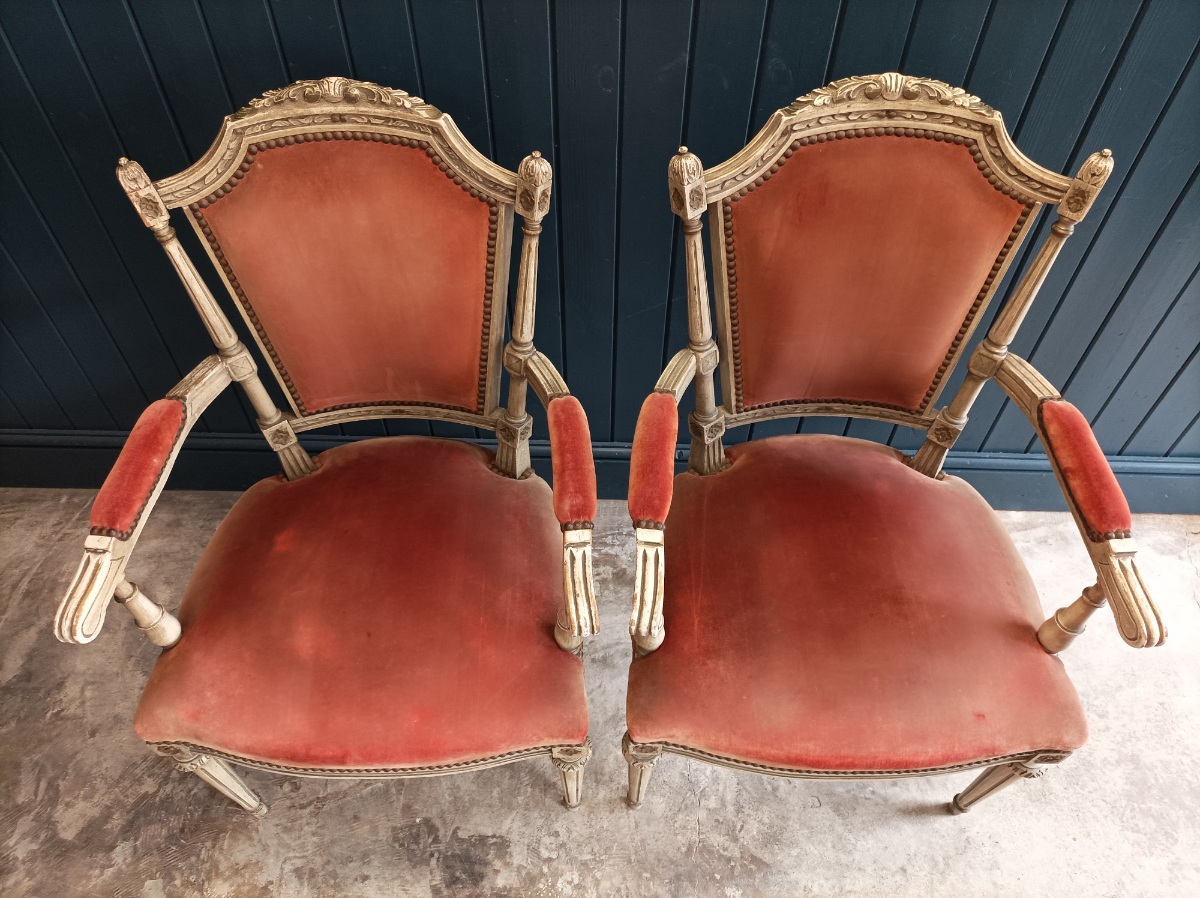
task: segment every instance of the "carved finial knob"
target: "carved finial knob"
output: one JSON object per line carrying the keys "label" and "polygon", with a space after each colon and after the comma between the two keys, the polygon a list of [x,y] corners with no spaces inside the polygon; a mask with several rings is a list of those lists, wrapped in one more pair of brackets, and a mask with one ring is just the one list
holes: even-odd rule
{"label": "carved finial knob", "polygon": [[553,174],[551,165],[539,151],[534,151],[521,161],[517,171],[518,179],[516,198],[516,212],[529,221],[540,221],[549,209],[551,187]]}
{"label": "carved finial knob", "polygon": [[1100,190],[1104,186],[1114,167],[1114,161],[1111,150],[1107,149],[1091,154],[1081,167],[1072,184],[1058,207],[1060,217],[1072,222],[1081,221],[1087,214]]}
{"label": "carved finial knob", "polygon": [[139,164],[121,156],[117,170],[117,177],[123,189],[146,226],[155,230],[169,226],[169,213],[152,182]]}
{"label": "carved finial knob", "polygon": [[671,158],[668,168],[668,177],[671,203],[674,213],[687,220],[698,219],[705,210],[707,203],[703,166],[699,158],[690,152],[686,146],[681,146],[676,155]]}

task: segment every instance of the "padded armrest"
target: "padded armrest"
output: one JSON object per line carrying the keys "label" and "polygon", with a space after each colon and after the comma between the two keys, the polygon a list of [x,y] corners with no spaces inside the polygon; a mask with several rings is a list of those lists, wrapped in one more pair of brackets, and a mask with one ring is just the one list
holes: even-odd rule
{"label": "padded armrest", "polygon": [[94,502],[90,519],[90,535],[85,539],[84,554],[73,581],[55,616],[55,637],[66,643],[87,643],[97,638],[114,594],[124,581],[124,569],[147,517],[165,483],[185,437],[201,413],[233,379],[224,361],[215,354],[205,359],[163,398],[151,404],[140,416]]}
{"label": "padded armrest", "polygon": [[1078,510],[1088,538],[1095,542],[1129,537],[1132,524],[1130,508],[1113,472],[1099,445],[1087,420],[1075,406],[1062,399],[1043,399],[1038,406],[1038,424],[1047,453],[1051,456],[1060,473],[1070,500]]}
{"label": "padded armrest", "polygon": [[166,473],[175,447],[183,435],[187,418],[183,400],[168,397],[152,403],[140,416],[96,498],[90,516],[91,534],[126,540],[132,535],[158,483]]}
{"label": "padded armrest", "polygon": [[1140,575],[1135,562],[1136,544],[1130,535],[1131,519],[1129,505],[1085,417],[1061,396],[1028,361],[1008,353],[995,374],[996,381],[1032,422],[1046,451],[1080,531],[1085,535],[1087,547],[1097,574],[1097,583],[1111,608],[1121,636],[1127,644],[1136,647],[1161,645],[1167,632],[1159,612]]}
{"label": "padded armrest", "polygon": [[678,408],[673,394],[666,392],[653,392],[644,401],[638,418],[631,455],[628,507],[630,515],[636,527],[664,525],[671,505],[673,486],[675,453],[679,428]]}
{"label": "padded armrest", "polygon": [[597,508],[597,484],[588,423],[583,407],[575,397],[567,395],[554,397],[547,405],[554,487],[554,506],[556,517],[565,528],[575,525],[591,524],[595,519]]}

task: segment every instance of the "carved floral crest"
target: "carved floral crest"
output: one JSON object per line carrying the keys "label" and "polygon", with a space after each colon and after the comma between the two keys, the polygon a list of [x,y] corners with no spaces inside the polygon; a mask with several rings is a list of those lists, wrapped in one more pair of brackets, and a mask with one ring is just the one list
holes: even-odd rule
{"label": "carved floral crest", "polygon": [[894,72],[880,74],[848,77],[834,82],[798,98],[784,110],[790,114],[808,107],[830,107],[858,100],[913,101],[931,101],[940,105],[974,110],[986,114],[992,114],[994,110],[975,96],[968,93],[962,88],[932,79],[909,76]]}
{"label": "carved floral crest", "polygon": [[261,97],[251,100],[249,106],[234,114],[234,118],[246,116],[255,111],[285,104],[332,102],[358,105],[397,108],[418,111],[429,111],[434,109],[421,99],[402,90],[385,87],[375,83],[355,80],[343,77],[328,77],[317,80],[302,80],[282,88],[266,92]]}

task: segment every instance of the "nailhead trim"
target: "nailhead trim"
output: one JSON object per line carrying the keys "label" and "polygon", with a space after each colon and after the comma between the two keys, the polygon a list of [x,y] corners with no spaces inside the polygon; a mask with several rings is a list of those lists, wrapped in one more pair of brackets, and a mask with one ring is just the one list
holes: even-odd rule
{"label": "nailhead trim", "polygon": [[[958,354],[960,347],[983,304],[1036,203],[1033,199],[1011,188],[992,172],[976,140],[932,129],[880,126],[839,130],[797,139],[782,153],[783,158],[737,192],[722,201],[722,216],[727,264],[730,332],[733,353],[735,406],[737,412],[791,405],[834,403],[919,413],[925,411]],[[953,340],[920,404],[916,409],[887,403],[836,398],[826,399],[788,399],[748,406],[744,405],[739,321],[737,311],[736,249],[731,205],[768,181],[800,147],[836,140],[878,136],[894,136],[926,139],[968,147],[979,171],[997,191],[1016,200],[1025,206]]]}
{"label": "nailhead trim", "polygon": [[[302,415],[392,404],[436,408],[482,414],[485,406],[488,384],[489,339],[491,327],[499,210],[497,201],[466,183],[426,140],[364,131],[323,131],[261,141],[250,146],[243,161],[228,180],[206,197],[188,206],[236,296],[244,309],[273,364]],[[489,216],[483,314],[478,371],[477,405],[474,409],[442,403],[399,400],[340,404],[309,410],[232,270],[202,211],[230,193],[252,168],[259,152],[303,143],[329,140],[361,140],[384,143],[422,150],[446,177],[471,196],[489,205]]]}
{"label": "nailhead trim", "polygon": [[594,529],[594,522],[590,521],[573,521],[560,524],[562,532],[581,530],[590,530]]}
{"label": "nailhead trim", "polygon": [[665,524],[666,523],[647,519],[642,520],[633,520],[633,526],[638,529],[650,529],[662,531],[665,531]]}

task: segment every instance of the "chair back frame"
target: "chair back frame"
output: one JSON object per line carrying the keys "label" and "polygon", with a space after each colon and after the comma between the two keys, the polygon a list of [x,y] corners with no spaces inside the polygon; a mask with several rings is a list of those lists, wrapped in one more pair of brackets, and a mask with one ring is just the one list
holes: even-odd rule
{"label": "chair back frame", "polygon": [[[1082,220],[1112,167],[1110,154],[1094,154],[1075,179],[1042,167],[1021,153],[1007,132],[1001,114],[961,88],[930,79],[889,73],[845,78],[811,92],[772,114],[760,132],[738,153],[708,170],[684,147],[668,167],[672,210],[683,219],[688,260],[690,347],[697,356],[697,418],[708,418],[707,428],[693,427],[692,469],[705,473],[724,467],[723,451],[696,443],[695,437],[718,442],[725,427],[782,417],[826,415],[868,418],[929,430],[938,420],[937,399],[1013,258],[1044,204],[1059,205],[1059,221],[996,323],[1006,332],[998,345],[1007,346],[1074,221]],[[981,173],[995,189],[1026,205],[917,410],[842,400],[796,400],[751,407],[743,404],[738,339],[736,258],[732,234],[732,204],[769,180],[798,148],[809,144],[878,135],[931,139],[967,145]],[[700,216],[709,212],[718,340],[712,344],[705,269],[700,242]],[[717,367],[721,368],[721,407],[709,401],[713,386],[700,384]],[[700,348],[709,342],[719,353],[719,367],[715,355]]]}
{"label": "chair back frame", "polygon": [[[286,425],[286,432],[266,433],[273,446],[294,442],[296,432],[367,418],[411,417],[448,420],[492,431],[504,427],[505,409],[500,400],[500,376],[505,363],[503,342],[514,212],[521,214],[526,223],[513,333],[518,357],[531,355],[536,286],[537,240],[541,219],[549,209],[551,168],[538,152],[523,160],[519,174],[495,164],[472,146],[447,114],[403,91],[341,77],[302,81],[267,93],[225,118],[214,142],[201,159],[180,173],[152,182],[137,163],[122,159],[117,175],[140,216],[164,246],[219,351],[230,352],[241,346],[227,318],[214,300],[169,225],[169,210],[183,208],[292,407],[292,415],[279,414],[261,387],[248,387],[262,426],[265,419]],[[261,150],[312,140],[366,140],[388,142],[422,149],[447,178],[491,207],[479,373],[479,400],[475,411],[427,403],[373,403],[308,412],[209,232],[201,210],[235,188]],[[517,402],[510,402],[509,414],[524,415],[524,377]],[[527,431],[516,438],[528,440]]]}

